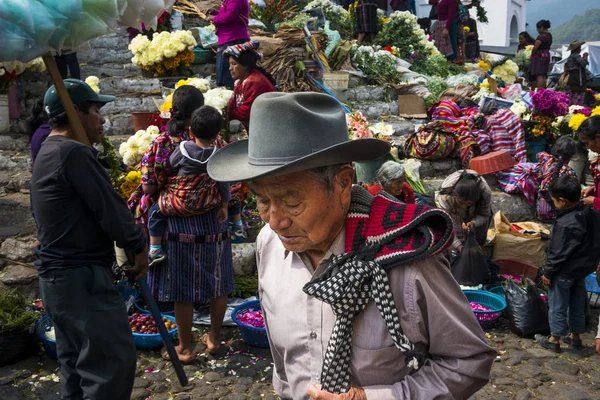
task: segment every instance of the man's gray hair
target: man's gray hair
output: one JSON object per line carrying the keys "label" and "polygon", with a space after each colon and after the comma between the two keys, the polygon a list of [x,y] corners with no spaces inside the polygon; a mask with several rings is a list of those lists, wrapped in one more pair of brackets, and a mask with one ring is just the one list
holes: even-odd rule
{"label": "man's gray hair", "polygon": [[330,166],[320,167],[314,168],[307,171],[310,174],[320,183],[326,188],[329,193],[332,193],[334,190],[334,180],[337,174],[346,166],[351,167],[351,164],[344,163],[346,164],[339,164]]}
{"label": "man's gray hair", "polygon": [[378,171],[375,179],[376,183],[384,187],[388,186],[393,181],[405,177],[405,170],[403,166],[398,163],[394,161],[387,161],[382,165]]}

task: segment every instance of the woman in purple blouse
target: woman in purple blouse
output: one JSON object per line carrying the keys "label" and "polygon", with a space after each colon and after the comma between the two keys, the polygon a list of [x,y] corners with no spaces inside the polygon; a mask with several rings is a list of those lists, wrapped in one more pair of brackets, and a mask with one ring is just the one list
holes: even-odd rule
{"label": "woman in purple blouse", "polygon": [[229,71],[229,64],[227,59],[223,55],[224,50],[228,47],[237,44],[245,43],[250,40],[248,29],[249,13],[249,2],[246,0],[224,0],[219,10],[215,9],[211,10],[208,20],[213,22],[216,28],[216,34],[218,38],[218,44],[216,64],[216,77],[218,86],[225,86],[231,90],[234,86],[234,81]]}

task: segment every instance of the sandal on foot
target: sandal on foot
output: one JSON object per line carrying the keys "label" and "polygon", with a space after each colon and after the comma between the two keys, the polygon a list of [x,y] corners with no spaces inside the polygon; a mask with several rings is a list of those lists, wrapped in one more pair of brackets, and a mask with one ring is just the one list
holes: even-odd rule
{"label": "sandal on foot", "polygon": [[562,351],[560,347],[560,343],[554,343],[549,341],[548,337],[538,334],[534,336],[537,343],[542,347],[548,350],[552,351],[556,353],[561,353]]}
{"label": "sandal on foot", "polygon": [[[192,353],[194,358],[190,361],[184,361],[180,359],[180,362],[185,365],[191,364],[196,360],[196,356],[200,353],[199,344],[196,344],[193,349],[193,353]],[[161,355],[163,359],[167,361],[171,361],[171,359],[165,346],[161,350]]]}
{"label": "sandal on foot", "polygon": [[208,353],[211,354],[211,355],[216,353],[220,349],[220,345],[215,348],[211,349],[209,349],[208,344],[209,335],[210,334],[206,333],[205,334],[201,336],[201,341],[206,347]]}
{"label": "sandal on foot", "polygon": [[563,342],[571,347],[576,350],[583,350],[584,347],[582,343],[581,339],[573,339],[569,336],[567,336],[563,338]]}

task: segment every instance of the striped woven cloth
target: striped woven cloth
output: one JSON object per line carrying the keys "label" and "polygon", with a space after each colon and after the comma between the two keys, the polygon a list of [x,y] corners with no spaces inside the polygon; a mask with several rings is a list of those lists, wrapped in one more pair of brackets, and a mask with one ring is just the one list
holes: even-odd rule
{"label": "striped woven cloth", "polygon": [[486,118],[482,128],[486,131],[487,135],[491,138],[492,146],[492,151],[507,150],[517,162],[527,162],[527,155],[525,141],[525,135],[520,118],[508,109],[504,108],[499,108],[496,112]]}

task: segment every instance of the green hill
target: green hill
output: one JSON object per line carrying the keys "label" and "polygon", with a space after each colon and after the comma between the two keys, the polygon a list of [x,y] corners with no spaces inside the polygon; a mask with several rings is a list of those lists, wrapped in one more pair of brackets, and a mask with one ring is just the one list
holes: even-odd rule
{"label": "green hill", "polygon": [[598,0],[532,0],[527,3],[527,21],[528,25],[527,30],[532,34],[536,33],[535,25],[539,20],[544,19],[550,20],[553,28],[555,28],[567,22],[576,15],[585,14],[590,9],[596,8],[600,5]]}
{"label": "green hill", "polygon": [[592,41],[600,41],[600,7],[586,11],[584,15],[577,15],[567,22],[551,30],[553,37],[554,44],[565,44],[569,43],[573,40]]}

